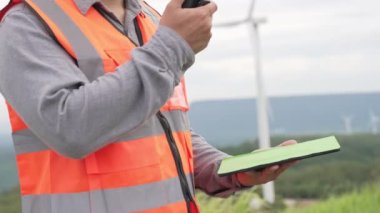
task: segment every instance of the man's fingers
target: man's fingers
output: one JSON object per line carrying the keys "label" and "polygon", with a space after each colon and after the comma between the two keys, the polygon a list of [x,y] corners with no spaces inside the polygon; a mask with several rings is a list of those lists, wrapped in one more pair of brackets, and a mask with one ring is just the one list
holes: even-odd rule
{"label": "man's fingers", "polygon": [[216,3],[215,2],[211,2],[208,4],[204,6],[211,8],[210,9],[211,14],[214,14],[217,10],[218,8]]}
{"label": "man's fingers", "polygon": [[202,9],[207,10],[210,15],[213,15],[217,10],[218,9],[216,3],[215,3],[211,1],[211,2],[203,6],[201,6]]}
{"label": "man's fingers", "polygon": [[275,178],[277,170],[281,167],[278,165],[272,165],[274,166],[269,166],[271,167],[266,168],[261,172],[260,176],[261,182],[265,182],[264,183],[271,181]]}
{"label": "man's fingers", "polygon": [[265,183],[271,181],[275,180],[278,176],[290,167],[299,162],[297,161],[293,161],[279,165],[275,165],[265,169],[261,172],[260,177],[261,181]]}
{"label": "man's fingers", "polygon": [[286,141],[280,144],[279,146],[285,146],[290,145],[297,144],[297,141],[295,140],[289,140],[287,141]]}
{"label": "man's fingers", "polygon": [[276,178],[286,170],[299,162],[299,160],[295,161],[293,161],[282,164],[278,170],[276,171],[276,175],[275,179]]}
{"label": "man's fingers", "polygon": [[248,172],[237,173],[237,177],[240,183],[244,186],[252,186],[258,184],[260,184],[260,176],[261,172],[253,171],[246,171]]}
{"label": "man's fingers", "polygon": [[[242,173],[244,177],[243,183],[246,183],[245,185],[251,185],[264,184],[266,183],[274,180],[282,173],[287,169],[295,164],[299,162],[300,161],[293,161],[285,163],[284,163],[280,165],[273,165],[263,169],[264,170],[256,171],[250,171]],[[246,184],[250,182],[252,184]]]}

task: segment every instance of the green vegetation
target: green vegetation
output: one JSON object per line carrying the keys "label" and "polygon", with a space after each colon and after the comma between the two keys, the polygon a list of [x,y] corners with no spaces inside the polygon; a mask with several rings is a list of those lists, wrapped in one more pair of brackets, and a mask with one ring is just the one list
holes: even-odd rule
{"label": "green vegetation", "polygon": [[289,209],[284,212],[287,213],[340,213],[378,213],[380,209],[380,183],[364,187],[362,190],[355,190],[354,192],[337,197],[332,197],[326,201],[306,208],[296,209]]}
{"label": "green vegetation", "polygon": [[228,212],[235,213],[276,213],[280,209],[284,209],[285,206],[281,198],[277,199],[275,203],[271,205],[267,203],[260,197],[258,192],[260,191],[259,187],[258,187],[236,193],[235,195],[228,198],[221,198],[211,197],[202,192],[198,191],[197,194],[197,199],[202,213],[224,213]]}
{"label": "green vegetation", "polygon": [[228,212],[251,213],[276,213],[280,212],[287,213],[363,213],[378,213],[380,208],[380,183],[367,185],[360,190],[354,190],[353,192],[344,194],[345,195],[331,197],[325,201],[306,207],[295,206],[294,208],[286,209],[281,200],[272,206],[264,204],[260,210],[255,210],[250,208],[250,201],[255,198],[259,200],[258,195],[256,190],[251,190],[239,193],[236,195],[227,199],[216,198],[212,198],[200,192],[197,193],[198,199],[202,213],[221,213]]}
{"label": "green vegetation", "polygon": [[19,193],[19,189],[17,188],[14,189],[6,192],[0,195],[0,212],[5,213],[20,213],[21,211],[21,206]]}
{"label": "green vegetation", "polygon": [[17,186],[18,182],[16,164],[15,159],[15,155],[13,149],[14,148],[8,148],[0,147],[0,193],[11,189]]}
{"label": "green vegetation", "polygon": [[250,201],[254,198],[258,198],[259,197],[255,190],[248,190],[250,191],[243,192],[238,194],[238,195],[230,197],[226,199],[220,198],[213,198],[201,192],[197,192],[197,199],[199,203],[201,210],[202,213],[214,213],[237,212],[250,212],[250,204],[249,206]]}

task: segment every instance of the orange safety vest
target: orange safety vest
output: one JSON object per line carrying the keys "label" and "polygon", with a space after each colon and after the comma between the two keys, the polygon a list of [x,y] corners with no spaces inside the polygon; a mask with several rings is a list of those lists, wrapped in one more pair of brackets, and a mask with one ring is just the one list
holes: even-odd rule
{"label": "orange safety vest", "polygon": [[[22,199],[23,212],[86,213],[123,212],[199,212],[195,199],[195,194],[193,156],[190,129],[186,114],[189,108],[186,93],[184,79],[176,88],[173,95],[161,109],[161,116],[149,118],[142,127],[99,150],[83,159],[78,160],[65,157],[46,146],[27,126],[16,112],[8,105],[14,143],[16,150]],[[61,46],[76,60],[79,67],[91,82],[106,72],[112,72],[120,65],[129,61],[131,52],[136,46],[131,40],[121,33],[93,7],[84,16],[79,10],[73,0],[25,0],[27,4],[37,13],[50,29]],[[144,43],[149,40],[156,30],[153,18],[159,18],[157,13],[145,3],[141,3],[144,9],[150,11],[149,15],[142,13],[136,17]]]}

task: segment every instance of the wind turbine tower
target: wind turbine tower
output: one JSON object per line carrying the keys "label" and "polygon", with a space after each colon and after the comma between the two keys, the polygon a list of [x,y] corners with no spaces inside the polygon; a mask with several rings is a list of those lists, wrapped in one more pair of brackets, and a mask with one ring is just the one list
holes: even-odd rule
{"label": "wind turbine tower", "polygon": [[[269,130],[268,111],[268,101],[264,89],[262,70],[260,54],[260,45],[259,30],[259,26],[267,22],[266,18],[254,18],[253,13],[255,5],[255,1],[253,0],[249,8],[247,17],[242,20],[219,24],[216,24],[215,27],[234,27],[243,24],[248,24],[250,35],[251,40],[253,47],[256,77],[257,95],[257,119],[259,138],[259,146],[261,149],[270,148],[270,135]],[[263,195],[265,200],[270,203],[274,203],[275,200],[274,185],[273,181],[263,185]]]}
{"label": "wind turbine tower", "polygon": [[372,134],[378,134],[379,130],[380,121],[380,117],[379,117],[372,112],[374,111],[370,111],[370,122],[371,130]]}
{"label": "wind turbine tower", "polygon": [[345,130],[345,134],[350,135],[352,134],[352,123],[353,117],[351,116],[342,116],[342,120],[344,125]]}

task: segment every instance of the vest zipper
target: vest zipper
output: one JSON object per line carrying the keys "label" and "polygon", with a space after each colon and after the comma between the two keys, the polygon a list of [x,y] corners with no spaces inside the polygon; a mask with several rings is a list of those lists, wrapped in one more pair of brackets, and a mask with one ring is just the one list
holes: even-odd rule
{"label": "vest zipper", "polygon": [[[187,212],[191,213],[191,202],[195,203],[191,194],[190,190],[185,173],[183,168],[182,159],[180,155],[179,151],[172,133],[172,130],[168,121],[164,115],[159,111],[156,115],[161,124],[163,128],[170,148],[173,156],[177,171],[183,195],[186,202],[187,210]],[[136,33],[140,46],[142,46],[144,43],[141,30],[138,24],[138,21],[136,17],[134,20],[134,24]]]}
{"label": "vest zipper", "polygon": [[190,204],[191,202],[195,203],[191,194],[190,190],[183,167],[182,160],[177,146],[174,138],[172,132],[169,122],[161,112],[157,112],[157,118],[158,118],[163,128],[173,156],[176,166],[182,190],[183,195],[186,201],[187,208],[188,212],[191,212]]}
{"label": "vest zipper", "polygon": [[139,44],[141,47],[144,43],[142,33],[139,26],[137,19],[136,17],[134,20],[133,19],[135,29]]}
{"label": "vest zipper", "polygon": [[[190,190],[185,173],[183,169],[182,160],[177,146],[174,138],[172,132],[170,125],[168,121],[163,114],[159,111],[156,115],[160,122],[163,128],[170,148],[174,159],[182,191],[184,197],[186,201],[187,211],[190,213],[191,211],[190,203],[194,201],[192,196],[190,192]],[[142,46],[144,42],[143,39],[141,31],[139,27],[137,19],[134,19],[134,22],[136,33],[140,46]]]}

